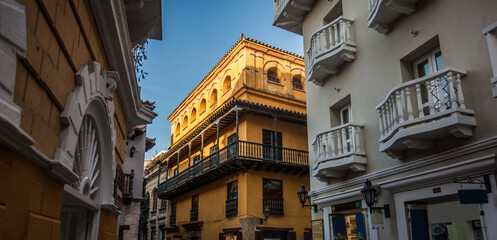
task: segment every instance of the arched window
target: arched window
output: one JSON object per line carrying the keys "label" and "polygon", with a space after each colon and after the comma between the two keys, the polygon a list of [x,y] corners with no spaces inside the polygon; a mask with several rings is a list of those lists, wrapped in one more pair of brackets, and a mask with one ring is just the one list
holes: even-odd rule
{"label": "arched window", "polygon": [[280,83],[280,80],[278,75],[277,70],[275,67],[271,67],[273,68],[268,69],[267,74],[267,80],[270,82],[276,83]]}
{"label": "arched window", "polygon": [[203,114],[205,112],[206,108],[206,101],[207,100],[203,99],[202,100],[199,107],[200,114]]}
{"label": "arched window", "polygon": [[211,94],[210,101],[211,106],[217,103],[218,98],[217,93],[217,89],[214,89]]}
{"label": "arched window", "polygon": [[223,94],[230,90],[231,88],[231,76],[227,76],[224,81],[223,84]]}
{"label": "arched window", "polygon": [[175,134],[178,135],[180,134],[180,130],[181,130],[179,122],[176,126],[176,129]]}
{"label": "arched window", "polygon": [[183,129],[186,129],[188,126],[188,116],[185,116],[183,119]]}
{"label": "arched window", "polygon": [[189,121],[194,122],[196,119],[197,112],[195,107],[194,107],[191,112],[190,117],[191,120]]}
{"label": "arched window", "polygon": [[292,79],[292,86],[294,89],[303,90],[304,90],[302,82],[302,78],[301,75],[295,75]]}
{"label": "arched window", "polygon": [[156,211],[157,209],[157,204],[158,200],[157,193],[157,189],[154,189],[153,192],[152,196],[153,195],[152,211]]}

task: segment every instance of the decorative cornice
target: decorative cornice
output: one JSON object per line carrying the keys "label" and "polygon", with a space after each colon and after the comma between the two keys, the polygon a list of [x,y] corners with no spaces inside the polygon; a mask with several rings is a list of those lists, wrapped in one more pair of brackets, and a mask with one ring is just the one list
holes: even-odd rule
{"label": "decorative cornice", "polygon": [[140,98],[140,92],[135,73],[132,54],[131,44],[127,25],[125,8],[122,0],[91,0],[91,4],[103,42],[106,53],[111,69],[118,72],[121,80],[117,85],[118,92],[126,117],[126,125],[129,128],[139,125],[150,124],[157,115],[150,108],[143,104]]}

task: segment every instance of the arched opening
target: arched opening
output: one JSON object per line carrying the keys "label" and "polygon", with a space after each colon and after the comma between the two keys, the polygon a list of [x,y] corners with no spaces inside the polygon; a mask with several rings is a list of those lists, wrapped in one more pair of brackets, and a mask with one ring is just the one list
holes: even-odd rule
{"label": "arched opening", "polygon": [[189,121],[194,122],[196,120],[197,112],[195,107],[194,107],[191,112],[190,117],[191,120]]}
{"label": "arched opening", "polygon": [[267,70],[267,80],[270,82],[276,83],[280,83],[280,79],[278,75],[278,72],[276,67],[272,67]]}
{"label": "arched opening", "polygon": [[217,89],[214,89],[211,94],[210,101],[211,106],[214,106],[217,102],[218,98],[217,93]]}
{"label": "arched opening", "polygon": [[231,76],[227,76],[224,80],[223,85],[223,91],[224,93],[228,92],[231,88]]}
{"label": "arched opening", "polygon": [[303,84],[302,81],[302,76],[300,75],[295,75],[294,77],[293,75],[292,82],[292,86],[294,89],[303,90],[304,90]]}
{"label": "arched opening", "polygon": [[204,113],[206,109],[206,101],[207,100],[203,99],[202,100],[199,107],[200,115]]}
{"label": "arched opening", "polygon": [[181,130],[179,122],[176,126],[175,134],[178,135],[180,134],[180,130]]}
{"label": "arched opening", "polygon": [[182,122],[183,126],[183,129],[186,129],[188,126],[188,116],[184,115],[186,116],[183,118],[183,124]]}

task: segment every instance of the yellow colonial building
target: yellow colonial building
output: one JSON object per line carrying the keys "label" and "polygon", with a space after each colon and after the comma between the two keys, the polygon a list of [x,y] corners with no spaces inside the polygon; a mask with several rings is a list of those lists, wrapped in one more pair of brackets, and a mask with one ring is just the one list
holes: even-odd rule
{"label": "yellow colonial building", "polygon": [[133,173],[123,171],[129,151],[125,152],[125,143],[128,139],[128,131],[136,126],[150,124],[157,114],[153,113],[153,105],[141,101],[133,63],[132,46],[149,38],[160,39],[162,35],[161,26],[161,0],[139,2],[130,0],[0,0],[0,106],[0,240],[27,239],[118,239],[119,226],[118,217],[126,211],[122,206],[122,199],[130,196],[129,190],[124,187],[124,175]]}
{"label": "yellow colonial building", "polygon": [[162,157],[162,169],[166,168],[166,173],[158,187],[158,198],[169,200],[166,231],[168,239],[302,239],[309,235],[310,221],[310,210],[302,208],[296,193],[302,183],[309,189],[306,114],[304,63],[302,57],[242,36],[240,39],[172,113],[169,118],[172,124],[171,147]]}

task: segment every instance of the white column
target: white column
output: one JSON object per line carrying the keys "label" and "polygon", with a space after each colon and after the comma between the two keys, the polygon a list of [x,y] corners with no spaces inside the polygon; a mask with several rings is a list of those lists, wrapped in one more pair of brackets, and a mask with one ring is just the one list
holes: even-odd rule
{"label": "white column", "polygon": [[323,215],[323,223],[324,235],[324,239],[332,239],[333,230],[332,227],[331,223],[329,220],[329,215],[333,213],[332,212],[331,206],[327,206],[329,207],[325,207],[322,209]]}

